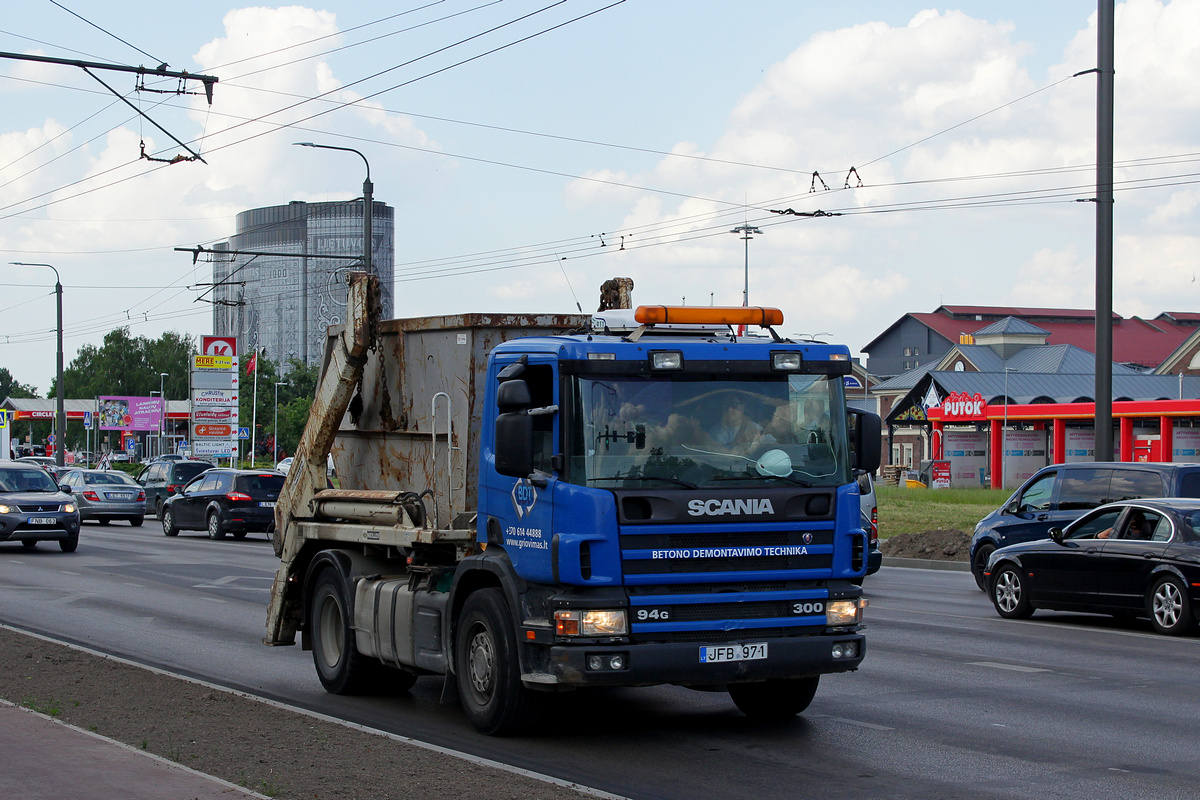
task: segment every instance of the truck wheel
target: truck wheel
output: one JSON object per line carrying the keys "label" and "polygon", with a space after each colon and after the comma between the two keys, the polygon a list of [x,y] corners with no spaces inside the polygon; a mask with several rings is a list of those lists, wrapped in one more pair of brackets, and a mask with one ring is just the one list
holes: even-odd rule
{"label": "truck wheel", "polygon": [[1012,563],[1002,565],[993,577],[991,597],[998,614],[1005,619],[1025,619],[1030,617],[1034,610],[1023,582],[1021,573]]}
{"label": "truck wheel", "polygon": [[1192,617],[1191,604],[1185,589],[1179,580],[1172,576],[1165,576],[1155,584],[1147,599],[1147,607],[1152,624],[1158,632],[1170,635],[1180,635],[1189,631],[1192,626]]}
{"label": "truck wheel", "polygon": [[378,662],[360,654],[355,645],[350,594],[339,572],[332,568],[326,568],[315,578],[309,606],[309,622],[311,629],[313,658],[319,678],[326,691],[336,694],[359,694],[371,689],[382,667]]}
{"label": "truck wheel", "polygon": [[974,558],[972,562],[972,572],[980,591],[988,592],[987,578],[984,574],[989,557],[996,549],[992,544],[982,544],[977,550]]}
{"label": "truck wheel", "polygon": [[730,696],[736,706],[748,717],[763,721],[780,721],[794,716],[802,712],[810,705],[818,688],[819,676],[813,676],[804,678],[786,679],[774,679],[761,682],[734,684],[727,686]]}
{"label": "truck wheel", "polygon": [[207,531],[209,538],[216,540],[225,538],[225,530],[219,516],[219,512],[214,511],[209,513],[207,520]]}
{"label": "truck wheel", "polygon": [[478,591],[467,598],[457,628],[455,643],[455,672],[462,706],[471,724],[483,734],[507,735],[520,732],[535,723],[545,702],[545,696],[527,689],[520,680],[520,667],[516,649],[516,635],[504,594],[500,589],[491,588]]}
{"label": "truck wheel", "polygon": [[180,529],[176,526],[172,510],[168,508],[164,508],[161,515],[163,531],[166,536],[172,537],[177,536]]}

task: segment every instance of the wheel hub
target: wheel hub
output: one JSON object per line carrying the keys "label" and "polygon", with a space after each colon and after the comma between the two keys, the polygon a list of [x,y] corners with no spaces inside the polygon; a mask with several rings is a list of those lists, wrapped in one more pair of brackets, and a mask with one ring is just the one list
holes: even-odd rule
{"label": "wheel hub", "polygon": [[490,694],[493,682],[495,656],[491,638],[487,631],[479,631],[471,640],[469,651],[469,677],[474,689],[482,695]]}
{"label": "wheel hub", "polygon": [[1176,587],[1170,583],[1164,583],[1155,594],[1153,603],[1155,619],[1164,627],[1172,627],[1177,623],[1182,612],[1182,602]]}

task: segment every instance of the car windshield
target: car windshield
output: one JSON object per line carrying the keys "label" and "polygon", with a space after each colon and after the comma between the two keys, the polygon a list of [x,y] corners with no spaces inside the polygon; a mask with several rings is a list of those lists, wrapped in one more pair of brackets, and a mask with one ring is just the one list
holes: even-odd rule
{"label": "car windshield", "polygon": [[606,488],[659,486],[716,486],[727,487],[796,484],[806,486],[840,485],[849,482],[848,452],[841,377],[837,376],[776,374],[739,380],[675,376],[577,377],[575,409],[568,419],[576,421],[571,438],[568,478],[571,482]]}
{"label": "car windshield", "polygon": [[105,473],[89,473],[85,474],[85,482],[88,484],[98,485],[103,484],[134,484],[135,482],[125,474],[120,472],[107,472]]}
{"label": "car windshield", "polygon": [[22,469],[0,470],[0,491],[7,492],[55,492],[59,490],[52,477],[42,469],[34,467],[35,468]]}

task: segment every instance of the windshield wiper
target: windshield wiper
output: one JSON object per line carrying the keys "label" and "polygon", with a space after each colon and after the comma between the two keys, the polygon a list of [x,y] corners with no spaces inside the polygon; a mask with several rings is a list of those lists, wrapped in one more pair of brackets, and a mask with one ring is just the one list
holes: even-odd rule
{"label": "windshield wiper", "polygon": [[589,483],[593,481],[646,481],[657,480],[672,483],[690,489],[698,489],[698,485],[679,479],[673,477],[663,476],[612,476],[608,477],[597,477],[587,479]]}

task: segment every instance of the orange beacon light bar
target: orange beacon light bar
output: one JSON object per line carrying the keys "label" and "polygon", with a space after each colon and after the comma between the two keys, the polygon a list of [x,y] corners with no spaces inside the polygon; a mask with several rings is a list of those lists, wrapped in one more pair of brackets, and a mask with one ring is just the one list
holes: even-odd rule
{"label": "orange beacon light bar", "polygon": [[638,306],[633,317],[637,323],[649,325],[659,324],[726,325],[756,325],[762,327],[782,325],[784,317],[780,309],[766,307],[684,306]]}

